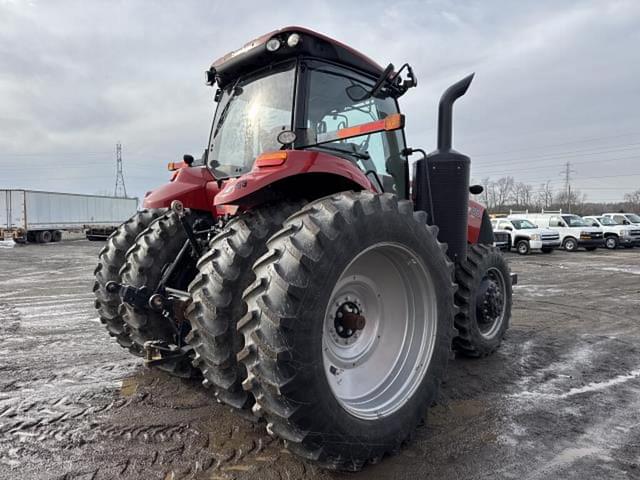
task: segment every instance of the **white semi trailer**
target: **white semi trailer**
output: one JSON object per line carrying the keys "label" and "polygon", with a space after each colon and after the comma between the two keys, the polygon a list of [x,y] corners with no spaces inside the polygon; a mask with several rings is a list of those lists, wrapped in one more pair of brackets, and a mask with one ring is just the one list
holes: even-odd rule
{"label": "white semi trailer", "polygon": [[61,241],[63,231],[84,231],[90,240],[104,239],[118,226],[133,215],[137,209],[138,199],[39,191],[25,190],[0,190],[0,239],[12,239],[19,243],[35,242],[40,243]]}

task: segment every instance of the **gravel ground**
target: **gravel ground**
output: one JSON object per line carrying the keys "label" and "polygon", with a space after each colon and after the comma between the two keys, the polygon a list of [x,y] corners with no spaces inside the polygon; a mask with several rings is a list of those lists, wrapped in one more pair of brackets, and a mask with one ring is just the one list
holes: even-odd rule
{"label": "gravel ground", "polygon": [[92,272],[101,243],[68,240],[59,244],[18,246],[0,243],[0,479],[176,479],[180,478],[341,479],[425,478],[444,479],[627,479],[640,477],[640,249],[628,250],[509,256],[513,271],[519,274],[521,284],[514,288],[513,324],[502,347],[490,358],[475,360],[457,358],[452,364],[438,404],[430,409],[428,422],[418,429],[415,440],[398,455],[353,475],[330,474],[300,461],[284,450],[280,442],[265,435],[263,426],[244,419],[213,401],[209,393],[195,382],[180,380],[147,369],[108,338],[93,309]]}

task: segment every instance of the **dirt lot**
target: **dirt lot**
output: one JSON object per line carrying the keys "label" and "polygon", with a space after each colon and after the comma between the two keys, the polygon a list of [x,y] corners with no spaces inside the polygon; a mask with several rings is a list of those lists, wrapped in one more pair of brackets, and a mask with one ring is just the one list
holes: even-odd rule
{"label": "dirt lot", "polygon": [[279,479],[380,479],[384,478],[491,479],[621,479],[640,478],[640,249],[573,253],[556,252],[551,255],[510,256],[512,268],[521,278],[515,290],[513,323],[505,343],[493,357],[480,360],[454,359],[438,405],[430,409],[428,424],[419,428],[414,442],[400,454],[354,475],[329,474],[296,459],[265,433],[262,426],[242,419],[212,400],[208,392],[195,383],[175,379],[148,369],[108,339],[93,310],[92,271],[100,243],[68,241],[58,244],[0,248],[0,479],[114,479],[242,478]]}

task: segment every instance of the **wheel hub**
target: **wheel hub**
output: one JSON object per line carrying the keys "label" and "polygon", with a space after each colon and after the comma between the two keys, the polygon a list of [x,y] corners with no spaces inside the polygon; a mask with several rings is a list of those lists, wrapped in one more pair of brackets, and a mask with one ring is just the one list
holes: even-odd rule
{"label": "wheel hub", "polygon": [[338,336],[344,338],[351,338],[359,330],[363,330],[366,324],[366,320],[362,313],[361,309],[358,304],[351,301],[346,301],[339,306],[334,319],[334,327]]}
{"label": "wheel hub", "polygon": [[490,269],[480,285],[476,299],[476,317],[480,331],[485,337],[492,337],[500,328],[504,314],[505,298],[505,289],[504,280],[500,272],[494,269]]}

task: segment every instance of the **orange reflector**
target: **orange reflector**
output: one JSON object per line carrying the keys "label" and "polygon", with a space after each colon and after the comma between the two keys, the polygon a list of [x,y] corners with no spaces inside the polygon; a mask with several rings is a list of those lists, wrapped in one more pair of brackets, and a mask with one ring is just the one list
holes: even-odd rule
{"label": "orange reflector", "polygon": [[384,130],[389,131],[396,130],[404,127],[404,116],[401,114],[392,114],[385,118],[384,125]]}
{"label": "orange reflector", "polygon": [[260,168],[265,167],[269,167],[278,166],[284,164],[287,158],[287,151],[276,151],[274,152],[267,152],[260,155],[257,159],[255,165]]}
{"label": "orange reflector", "polygon": [[189,167],[188,163],[182,162],[169,162],[167,165],[168,170],[171,171],[175,171],[180,169],[183,168]]}
{"label": "orange reflector", "polygon": [[341,129],[336,131],[318,135],[318,144],[339,140],[351,138],[367,134],[371,134],[386,131],[390,131],[400,129],[404,127],[404,120],[405,118],[403,114],[397,113],[380,120]]}

